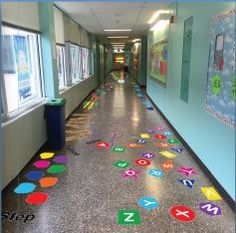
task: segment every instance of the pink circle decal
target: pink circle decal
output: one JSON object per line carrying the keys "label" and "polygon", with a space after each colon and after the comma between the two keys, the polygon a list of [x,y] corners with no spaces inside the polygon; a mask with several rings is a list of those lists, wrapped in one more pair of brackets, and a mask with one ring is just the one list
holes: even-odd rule
{"label": "pink circle decal", "polygon": [[33,165],[36,167],[41,169],[46,168],[50,166],[50,162],[46,160],[38,160],[40,161],[36,161]]}

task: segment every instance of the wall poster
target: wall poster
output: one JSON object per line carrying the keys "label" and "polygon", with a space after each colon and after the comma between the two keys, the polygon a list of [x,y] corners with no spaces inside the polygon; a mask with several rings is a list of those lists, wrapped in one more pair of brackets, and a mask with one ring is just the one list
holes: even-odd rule
{"label": "wall poster", "polygon": [[17,66],[18,78],[18,82],[19,88],[18,86],[19,91],[20,101],[21,101],[28,97],[32,95],[31,89],[30,70],[29,58],[29,54],[27,50],[27,38],[24,36],[14,35],[13,37],[15,54],[15,58]]}
{"label": "wall poster", "polygon": [[167,67],[168,59],[167,52],[168,46],[168,42],[166,39],[153,44],[151,54],[151,76],[155,79],[162,85],[165,87],[167,86]]}
{"label": "wall poster", "polygon": [[219,14],[213,17],[211,22],[210,31],[210,40],[211,38],[210,47],[208,67],[208,73],[206,91],[206,99],[205,108],[207,112],[234,128],[235,128],[235,111],[236,89],[235,62],[235,9]]}

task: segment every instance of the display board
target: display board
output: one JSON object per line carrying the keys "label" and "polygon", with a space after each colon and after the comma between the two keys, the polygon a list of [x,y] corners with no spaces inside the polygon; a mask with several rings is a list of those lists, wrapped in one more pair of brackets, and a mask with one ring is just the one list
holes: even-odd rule
{"label": "display board", "polygon": [[235,128],[235,103],[236,95],[235,91],[236,87],[235,64],[235,9],[219,14],[212,18],[210,29],[210,49],[208,67],[208,71],[206,92],[206,99],[205,108],[207,112],[234,128]]}
{"label": "display board", "polygon": [[167,74],[168,52],[167,53],[168,45],[168,40],[166,39],[162,40],[157,42],[158,43],[153,44],[151,54],[151,76],[155,79],[162,85],[165,87],[167,86]]}

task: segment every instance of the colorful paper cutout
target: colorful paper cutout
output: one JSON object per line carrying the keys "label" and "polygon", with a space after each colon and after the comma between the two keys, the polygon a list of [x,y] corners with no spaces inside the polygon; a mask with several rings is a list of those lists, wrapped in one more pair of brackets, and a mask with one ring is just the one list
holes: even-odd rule
{"label": "colorful paper cutout", "polygon": [[159,178],[165,175],[164,174],[161,170],[159,170],[151,169],[148,174],[153,176]]}
{"label": "colorful paper cutout", "polygon": [[25,183],[20,183],[14,190],[15,193],[18,194],[25,194],[30,193],[34,191],[36,187],[36,185],[32,183],[24,182]]}
{"label": "colorful paper cutout", "polygon": [[148,166],[152,163],[148,160],[144,159],[137,159],[136,161],[135,159],[135,164],[138,166]]}
{"label": "colorful paper cutout", "polygon": [[123,177],[126,178],[130,178],[137,179],[139,174],[143,172],[139,171],[136,171],[132,168],[128,168],[130,169],[121,172]]}
{"label": "colorful paper cutout", "polygon": [[168,138],[164,135],[160,134],[156,134],[155,137],[156,138],[162,140]]}
{"label": "colorful paper cutout", "polygon": [[192,179],[188,180],[190,179],[176,179],[185,186],[191,189],[192,189],[195,182],[196,181]]}
{"label": "colorful paper cutout", "polygon": [[112,148],[112,151],[115,152],[125,152],[126,148],[122,146],[116,146]]}
{"label": "colorful paper cutout", "polygon": [[184,222],[190,222],[194,220],[196,216],[194,211],[191,209],[189,207],[176,205],[171,208],[170,213],[173,217],[179,221]]}
{"label": "colorful paper cutout", "polygon": [[177,170],[177,172],[179,172],[187,176],[187,177],[191,175],[192,174],[198,174],[193,167],[188,167],[190,168],[186,167],[181,166],[181,168],[180,166]]}
{"label": "colorful paper cutout", "polygon": [[45,152],[40,154],[41,159],[49,159],[53,157],[54,155],[54,153],[50,152]]}
{"label": "colorful paper cutout", "polygon": [[214,187],[202,187],[201,190],[205,196],[208,200],[222,200],[222,198],[219,194]]}
{"label": "colorful paper cutout", "polygon": [[125,168],[129,167],[131,163],[127,161],[117,161],[117,162],[113,164],[115,166],[121,168]]}
{"label": "colorful paper cutout", "polygon": [[65,171],[65,167],[62,165],[51,165],[47,170],[48,173],[52,174],[56,174],[63,173]]}
{"label": "colorful paper cutout", "polygon": [[96,143],[96,147],[99,148],[109,148],[110,146],[110,144],[106,142],[102,142],[104,141]]}
{"label": "colorful paper cutout", "polygon": [[205,213],[211,216],[221,215],[222,213],[221,207],[212,203],[208,202],[204,203],[200,203],[199,205],[199,209]]}
{"label": "colorful paper cutout", "polygon": [[177,139],[167,139],[167,141],[171,144],[180,144],[180,141]]}
{"label": "colorful paper cutout", "polygon": [[39,182],[41,187],[46,188],[51,187],[57,184],[58,182],[58,178],[56,177],[45,177],[39,180]]}
{"label": "colorful paper cutout", "polygon": [[50,161],[44,160],[38,160],[40,161],[36,161],[33,165],[36,167],[41,169],[46,168],[50,166]]}
{"label": "colorful paper cutout", "polygon": [[181,152],[185,149],[181,147],[177,147],[175,148],[171,148],[171,150],[176,152],[179,153],[183,153]]}
{"label": "colorful paper cutout", "polygon": [[150,137],[150,135],[146,133],[142,133],[144,134],[140,134],[140,137],[144,139],[149,139]]}
{"label": "colorful paper cutout", "polygon": [[155,209],[159,207],[159,203],[158,202],[155,198],[151,197],[142,197],[140,200],[139,198],[138,205],[145,209],[150,210],[151,210]]}
{"label": "colorful paper cutout", "polygon": [[176,155],[175,154],[170,152],[166,150],[159,152],[160,154],[170,159],[172,159],[176,157]]}
{"label": "colorful paper cutout", "polygon": [[41,192],[36,192],[29,194],[25,201],[29,204],[34,205],[40,205],[45,203],[48,199],[48,194]]}
{"label": "colorful paper cutout", "polygon": [[59,163],[67,163],[69,159],[67,158],[69,157],[62,155],[58,155],[60,156],[56,156],[53,160],[54,162]]}
{"label": "colorful paper cutout", "polygon": [[173,161],[172,160],[169,160],[165,161],[165,162],[161,164],[161,167],[164,172],[168,172],[172,170],[173,168]]}
{"label": "colorful paper cutout", "polygon": [[144,152],[146,153],[142,153],[142,156],[145,158],[149,158],[150,159],[155,157],[155,154],[148,152]]}
{"label": "colorful paper cutout", "polygon": [[140,225],[141,223],[140,214],[139,216],[139,211],[135,210],[119,210],[118,213],[118,224],[123,225]]}
{"label": "colorful paper cutout", "polygon": [[28,172],[25,176],[30,180],[37,180],[41,179],[44,175],[44,172],[40,171],[32,171]]}

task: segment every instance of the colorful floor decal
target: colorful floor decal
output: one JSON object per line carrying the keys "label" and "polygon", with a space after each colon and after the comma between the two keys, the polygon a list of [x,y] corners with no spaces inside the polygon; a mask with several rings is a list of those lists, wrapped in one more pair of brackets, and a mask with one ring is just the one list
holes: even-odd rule
{"label": "colorful floor decal", "polygon": [[[91,112],[99,103],[104,95],[114,88],[113,83],[107,81],[83,103],[83,110],[86,113],[73,113],[70,117],[66,124],[67,143],[70,143],[85,139],[82,145],[87,148],[86,152],[89,152],[88,148],[92,148],[102,154],[111,154],[114,158],[111,163],[115,175],[124,182],[132,184],[146,178],[160,183],[166,179],[172,172],[176,177],[173,185],[190,193],[199,188],[199,192],[205,199],[193,206],[188,207],[181,204],[173,203],[166,210],[173,219],[180,222],[191,222],[195,220],[196,216],[195,210],[210,217],[219,216],[223,214],[221,208],[218,204],[210,202],[223,200],[214,187],[199,187],[198,175],[201,175],[194,168],[184,164],[180,166],[180,161],[178,161],[184,149],[179,140],[175,138],[173,133],[160,124],[149,129],[145,128],[130,137],[130,141],[125,141],[116,143],[115,139],[119,133],[119,125],[113,131],[109,139],[103,135],[97,135],[89,129],[89,125],[94,116]],[[44,152],[40,154],[40,160],[33,163],[34,168],[40,169],[37,171],[33,170],[24,175],[30,182],[20,183],[14,190],[15,193],[21,195],[27,194],[25,201],[31,205],[41,205],[47,202],[49,197],[45,190],[60,185],[59,178],[55,176],[66,171],[66,165],[68,162],[68,157],[62,154],[57,155],[51,152]],[[157,196],[142,196],[150,194],[142,194],[139,199],[133,201],[135,206],[131,210],[129,206],[117,211],[117,223],[120,225],[138,225],[142,224],[141,213],[148,211],[148,213],[159,210],[162,204]],[[146,98],[137,84],[133,83],[137,95],[141,100],[147,111],[153,111],[154,109]],[[66,149],[72,153],[78,155],[83,152],[80,147],[77,152],[73,147],[67,145]],[[122,158],[130,150],[135,157],[128,159]],[[44,192],[36,192],[38,187],[43,188]],[[119,83],[119,73],[114,79]],[[147,146],[153,146],[152,150]],[[162,188],[158,185],[156,189]],[[132,232],[138,232],[136,229]],[[105,158],[101,155],[101,159]]]}
{"label": "colorful floor decal", "polygon": [[[52,174],[58,174],[63,173],[66,169],[64,165],[61,165],[62,162],[63,164],[68,162],[68,157],[63,155],[59,155],[55,156],[55,153],[49,152],[44,152],[39,155],[39,157],[43,160],[39,160],[33,163],[33,166],[41,170],[36,170],[30,171],[24,175],[26,178],[31,181],[38,182],[36,183],[25,182],[18,184],[18,186],[14,189],[14,193],[22,195],[24,194],[28,194],[28,195],[25,200],[25,202],[31,205],[41,205],[48,201],[48,194],[43,192],[36,192],[34,191],[38,188],[37,187],[47,188],[55,186],[58,182],[58,178],[56,177],[45,176],[47,173]],[[44,171],[41,169],[46,169],[48,170]],[[51,159],[50,161],[48,160]]]}
{"label": "colorful floor decal", "polygon": [[26,183],[20,183],[14,190],[15,193],[18,194],[25,194],[33,192],[36,188],[36,185],[32,183],[24,182]]}
{"label": "colorful floor decal", "polygon": [[179,221],[184,222],[190,222],[194,220],[196,216],[194,211],[188,207],[184,206],[173,206],[170,211],[170,213],[173,217]]}
{"label": "colorful floor decal", "polygon": [[41,205],[45,203],[48,199],[48,194],[46,193],[39,192],[35,192],[30,194],[29,194],[25,201],[29,204],[34,205]]}
{"label": "colorful floor decal", "polygon": [[139,211],[135,210],[119,210],[118,213],[118,224],[123,225],[139,225],[141,224],[141,220],[140,216]]}
{"label": "colorful floor decal", "polygon": [[62,165],[51,165],[47,170],[48,173],[51,174],[59,174],[64,172],[66,168]]}

